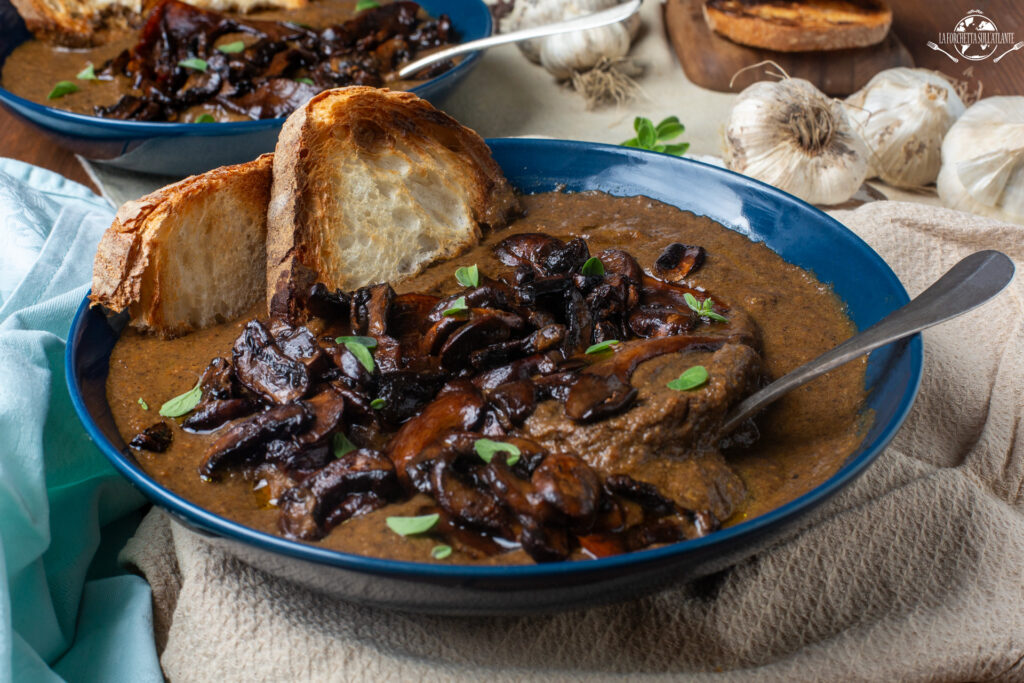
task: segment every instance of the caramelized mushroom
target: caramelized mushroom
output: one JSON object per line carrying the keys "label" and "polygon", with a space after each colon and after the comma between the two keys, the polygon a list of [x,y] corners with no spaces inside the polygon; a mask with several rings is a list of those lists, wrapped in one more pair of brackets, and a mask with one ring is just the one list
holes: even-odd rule
{"label": "caramelized mushroom", "polygon": [[284,404],[302,397],[307,393],[310,387],[310,379],[309,372],[305,365],[284,355],[274,342],[270,334],[259,321],[253,320],[247,324],[242,334],[234,344],[233,357],[236,375],[241,383],[270,402]]}
{"label": "caramelized mushroom", "polygon": [[662,279],[671,282],[679,282],[697,269],[705,262],[705,251],[703,247],[686,245],[679,243],[674,243],[667,246],[655,262],[653,268],[656,275]]}
{"label": "caramelized mushroom", "polygon": [[166,423],[161,421],[154,424],[146,428],[138,434],[129,442],[129,446],[136,449],[146,450],[159,453],[165,452],[170,446],[172,441],[173,435],[170,428]]}
{"label": "caramelized mushroom", "polygon": [[[296,434],[309,426],[313,419],[311,412],[301,403],[297,402],[281,406],[273,406],[264,412],[254,416],[234,425],[214,442],[199,468],[201,476],[211,478],[217,476],[225,469],[242,464],[257,457],[261,446],[277,438]],[[249,464],[259,464],[254,461]]]}

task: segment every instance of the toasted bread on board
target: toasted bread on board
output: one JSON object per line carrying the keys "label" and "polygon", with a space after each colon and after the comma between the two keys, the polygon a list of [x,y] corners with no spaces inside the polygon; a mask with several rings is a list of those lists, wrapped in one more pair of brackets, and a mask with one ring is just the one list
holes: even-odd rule
{"label": "toasted bread on board", "polygon": [[117,312],[128,309],[133,326],[168,338],[237,317],[264,298],[265,284],[266,211],[271,186],[272,154],[266,154],[251,162],[217,169],[182,180],[122,206],[101,239],[94,263],[91,301]]}
{"label": "toasted bread on board", "polygon": [[[124,30],[142,23],[143,16],[151,7],[153,0],[12,0],[13,5],[25,22],[27,27],[37,39],[67,47],[84,47],[102,44],[110,37],[110,33]],[[237,12],[244,13],[263,8],[293,9],[305,6],[308,0],[183,0],[194,6],[220,12]]]}
{"label": "toasted bread on board", "polygon": [[703,7],[706,22],[713,31],[739,44],[770,50],[788,52],[837,50],[873,45],[885,39],[892,22],[892,11],[883,0],[707,0]]}
{"label": "toasted bread on board", "polygon": [[322,92],[286,119],[275,150],[272,196],[268,212],[267,261],[268,302],[272,313],[292,317],[296,304],[314,281],[345,290],[383,281],[395,282],[414,275],[436,260],[453,257],[479,241],[482,229],[503,227],[518,210],[518,200],[483,140],[474,132],[411,93],[355,86]]}

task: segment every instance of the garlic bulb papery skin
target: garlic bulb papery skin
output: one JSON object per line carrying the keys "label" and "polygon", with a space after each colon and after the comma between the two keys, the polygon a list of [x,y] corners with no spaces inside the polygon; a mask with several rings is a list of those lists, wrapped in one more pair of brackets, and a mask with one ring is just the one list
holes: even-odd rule
{"label": "garlic bulb papery skin", "polygon": [[869,150],[869,177],[878,177],[894,187],[918,188],[936,181],[941,164],[941,146],[945,134],[965,109],[963,102],[949,81],[935,71],[900,67],[886,70],[877,74],[861,89],[846,99],[846,112],[853,126]]}
{"label": "garlic bulb papery skin", "polygon": [[[570,32],[518,43],[520,49],[530,60],[541,64],[560,81],[569,78],[573,71],[583,71],[591,68],[603,58],[614,60],[626,56],[640,26],[640,17],[636,14],[622,22],[584,31]],[[513,10],[501,23],[502,33],[566,20],[589,14],[618,5],[622,0],[517,0]]]}
{"label": "garlic bulb papery skin", "polygon": [[826,96],[806,80],[787,78],[776,82],[763,81],[753,84],[740,93],[726,122],[723,156],[729,169],[771,184],[810,203],[827,205],[845,202],[859,189],[866,177],[868,152],[863,142],[852,130],[841,103]]}
{"label": "garlic bulb papery skin", "polygon": [[938,194],[943,204],[948,207],[1024,224],[1024,96],[1002,96],[983,99],[968,108],[947,133],[942,146],[942,165],[937,182]]}

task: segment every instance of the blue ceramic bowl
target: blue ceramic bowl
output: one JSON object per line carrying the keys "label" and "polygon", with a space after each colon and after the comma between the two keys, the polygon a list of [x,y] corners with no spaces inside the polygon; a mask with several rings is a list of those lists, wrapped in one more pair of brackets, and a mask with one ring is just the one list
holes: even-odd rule
{"label": "blue ceramic bowl", "polygon": [[[91,160],[101,161],[126,170],[176,176],[195,174],[219,166],[244,162],[273,150],[284,118],[203,124],[125,121],[88,116],[41,105],[15,95],[0,86],[0,102],[9,110],[56,138],[60,145]],[[446,12],[462,42],[490,36],[492,29],[492,18],[489,10],[482,0],[416,0],[433,17]],[[482,55],[479,51],[467,55],[452,69],[413,88],[412,92],[438,106],[470,71]],[[0,69],[11,50],[32,37],[9,0],[0,0]]]}
{"label": "blue ceramic bowl", "polygon": [[[805,495],[769,513],[704,537],[658,548],[598,560],[527,566],[467,566],[402,562],[346,554],[256,531],[211,513],[161,487],[138,467],[115,427],[104,393],[109,355],[125,320],[111,320],[83,303],[71,327],[65,367],[73,403],[88,432],[116,468],[156,504],[243,561],[296,582],[345,599],[389,608],[451,614],[509,614],[564,609],[629,598],[722,569],[756,552],[858,476],[874,460],[900,427],[917,393],[922,365],[922,344],[919,336],[872,352],[867,368],[867,407],[875,418],[860,447],[831,478]],[[770,186],[712,166],[655,153],[597,144],[550,140],[498,139],[489,141],[495,157],[514,186],[523,192],[602,190],[617,195],[645,195],[714,220],[772,248],[786,260],[813,272],[846,302],[851,318],[862,329],[908,301],[906,292],[884,261],[856,236],[826,214]]]}

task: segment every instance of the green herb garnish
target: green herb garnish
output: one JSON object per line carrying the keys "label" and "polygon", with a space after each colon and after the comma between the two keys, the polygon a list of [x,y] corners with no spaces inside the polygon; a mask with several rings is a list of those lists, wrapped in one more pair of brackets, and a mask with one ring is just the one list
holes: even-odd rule
{"label": "green herb garnish", "polygon": [[370,349],[376,348],[377,342],[375,338],[363,336],[340,336],[335,339],[336,343],[345,345],[348,350],[356,357],[368,372],[372,373],[374,369],[374,362]]}
{"label": "green herb garnish", "polygon": [[216,119],[212,115],[208,113],[202,113],[193,121],[196,123],[215,123]]}
{"label": "green herb garnish", "polygon": [[366,347],[366,348],[371,349],[376,348],[377,344],[377,340],[375,338],[366,336],[340,336],[335,338],[335,342],[339,344],[356,343]]}
{"label": "green herb garnish", "polygon": [[445,544],[440,544],[433,547],[431,551],[431,556],[435,559],[445,559],[452,555],[452,546]]}
{"label": "green herb garnish", "polygon": [[717,313],[712,310],[714,303],[711,298],[707,298],[702,301],[698,302],[696,298],[688,292],[684,294],[684,299],[688,307],[699,314],[700,316],[709,318],[721,322],[727,322],[726,318]]}
{"label": "green herb garnish", "polygon": [[667,383],[668,388],[678,391],[685,391],[695,389],[704,385],[708,380],[709,374],[704,366],[694,366],[681,373],[678,378]]}
{"label": "green herb garnish", "polygon": [[81,80],[98,80],[94,70],[94,66],[90,61],[87,66],[76,75],[76,79]]}
{"label": "green herb garnish", "polygon": [[202,393],[199,380],[196,385],[188,391],[165,402],[158,411],[160,415],[166,417],[180,417],[190,412],[197,406],[201,399]]}
{"label": "green herb garnish", "polygon": [[355,10],[356,12],[360,12],[365,10],[372,9],[380,7],[380,4],[374,0],[359,0],[356,5]]}
{"label": "green herb garnish", "polygon": [[54,87],[48,95],[46,99],[57,99],[69,94],[79,91],[79,87],[70,81],[59,81]]}
{"label": "green herb garnish", "polygon": [[242,52],[246,47],[244,42],[240,40],[221,45],[217,49],[221,52],[227,54],[234,54]]}
{"label": "green herb garnish", "polygon": [[402,536],[407,536],[425,533],[434,527],[438,522],[440,517],[438,513],[425,515],[408,517],[386,517],[386,525],[394,532]]}
{"label": "green herb garnish", "polygon": [[474,450],[481,459],[486,463],[490,463],[496,454],[500,452],[507,453],[506,464],[510,466],[514,465],[519,461],[521,454],[520,449],[514,445],[509,443],[497,441],[485,438],[480,438],[474,444]]}
{"label": "green herb garnish", "polygon": [[307,77],[299,77],[294,79],[296,82],[312,86],[314,85],[314,81]]}
{"label": "green herb garnish", "polygon": [[178,62],[178,65],[187,68],[202,72],[206,72],[208,68],[208,64],[205,60],[198,58],[189,58]]}
{"label": "green herb garnish", "polygon": [[332,451],[335,458],[337,459],[342,457],[348,453],[356,450],[356,446],[349,441],[345,434],[341,432],[336,432],[332,438]]}
{"label": "green herb garnish", "polygon": [[346,347],[359,361],[369,373],[373,372],[375,367],[373,357],[368,347],[358,342],[345,342]]}
{"label": "green herb garnish", "polygon": [[584,354],[589,355],[601,353],[611,350],[611,347],[620,343],[619,340],[606,340],[589,346],[586,350]]}
{"label": "green herb garnish", "polygon": [[583,265],[580,270],[580,274],[587,276],[603,276],[605,273],[605,269],[601,260],[596,257],[590,257]]}
{"label": "green herb garnish", "polygon": [[379,410],[386,406],[387,403],[385,399],[379,398],[374,398],[370,403],[371,408],[376,409],[374,410]]}
{"label": "green herb garnish", "polygon": [[148,411],[149,409],[148,405],[144,400],[144,399],[140,397],[137,402],[141,406],[143,410]]}
{"label": "green herb garnish", "polygon": [[466,297],[464,296],[459,296],[453,303],[451,307],[443,311],[442,316],[452,316],[467,312],[469,310],[467,306]]}
{"label": "green herb garnish", "polygon": [[651,150],[681,157],[689,149],[689,143],[664,144],[684,133],[685,129],[676,116],[669,116],[655,126],[651,120],[645,117],[636,117],[634,121],[634,130],[638,134],[634,137],[619,144],[623,146]]}
{"label": "green herb garnish", "polygon": [[468,267],[460,267],[455,272],[455,279],[464,287],[479,287],[479,273],[478,266],[475,264]]}

